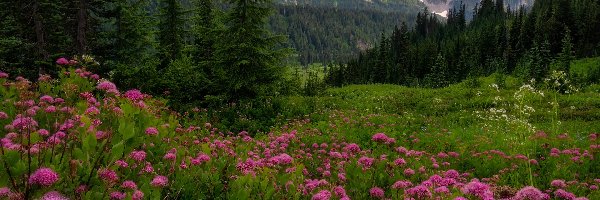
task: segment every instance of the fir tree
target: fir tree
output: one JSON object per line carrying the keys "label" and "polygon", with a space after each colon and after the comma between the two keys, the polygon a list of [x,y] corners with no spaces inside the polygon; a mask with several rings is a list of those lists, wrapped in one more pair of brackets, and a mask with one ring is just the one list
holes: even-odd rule
{"label": "fir tree", "polygon": [[224,91],[225,97],[230,100],[238,100],[244,98],[249,98],[269,94],[274,83],[281,77],[282,68],[279,63],[286,54],[284,50],[276,49],[276,46],[282,42],[284,38],[280,36],[275,36],[268,31],[265,27],[265,23],[271,12],[271,0],[229,0],[228,2],[233,4],[226,16],[225,30],[221,32],[222,38],[217,41],[215,54],[217,71],[221,78],[219,82],[220,88]]}

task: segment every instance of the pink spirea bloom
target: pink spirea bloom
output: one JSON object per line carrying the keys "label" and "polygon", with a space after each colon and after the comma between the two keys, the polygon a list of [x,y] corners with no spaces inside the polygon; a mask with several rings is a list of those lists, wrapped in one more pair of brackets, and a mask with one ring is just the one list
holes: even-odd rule
{"label": "pink spirea bloom", "polygon": [[432,195],[431,191],[428,188],[428,187],[422,185],[418,185],[418,186],[411,188],[407,189],[406,192],[409,196],[419,199],[426,199],[431,197]]}
{"label": "pink spirea bloom", "polygon": [[109,81],[103,81],[99,83],[98,84],[96,88],[100,90],[107,91],[112,90],[116,90],[117,88],[115,84]]}
{"label": "pink spirea bloom", "polygon": [[407,176],[411,176],[415,174],[415,171],[413,170],[414,169],[408,168],[404,170],[404,175]]}
{"label": "pink spirea bloom", "polygon": [[37,121],[30,117],[17,117],[17,118],[13,120],[12,125],[13,127],[21,130],[30,129],[37,127],[38,125]]}
{"label": "pink spirea bloom", "polygon": [[551,182],[551,186],[559,188],[563,188],[567,186],[564,180],[554,180]]}
{"label": "pink spirea bloom", "polygon": [[8,115],[4,112],[0,111],[0,119],[7,119],[8,117]]}
{"label": "pink spirea bloom", "polygon": [[576,196],[572,193],[566,191],[562,189],[559,189],[555,191],[554,194],[557,198],[561,199],[572,200],[576,198]]}
{"label": "pink spirea bloom", "polygon": [[55,191],[52,191],[48,192],[41,197],[40,200],[68,200],[70,199],[66,197],[59,193],[60,192]]}
{"label": "pink spirea bloom", "polygon": [[69,63],[69,62],[66,58],[62,57],[56,60],[56,64],[61,65],[68,65]]}
{"label": "pink spirea bloom", "polygon": [[10,189],[6,187],[2,187],[1,189],[0,187],[0,197],[6,197],[10,195],[11,193]]}
{"label": "pink spirea bloom", "polygon": [[128,163],[122,160],[118,160],[114,162],[116,163],[115,164],[120,167],[125,168],[126,168],[130,165]]}
{"label": "pink spirea bloom", "polygon": [[464,194],[467,194],[475,196],[480,198],[484,200],[493,199],[493,194],[491,191],[489,186],[476,180],[473,180],[464,186],[461,190]]}
{"label": "pink spirea bloom", "polygon": [[150,184],[155,187],[164,187],[168,185],[168,178],[166,176],[162,176],[158,175],[154,177]]}
{"label": "pink spirea bloom", "polygon": [[141,151],[135,151],[131,152],[129,156],[130,156],[130,158],[136,161],[140,162],[145,160],[147,154],[145,153],[147,152]]}
{"label": "pink spirea bloom", "polygon": [[54,102],[54,98],[48,95],[43,95],[45,96],[40,97],[40,101],[46,102],[48,103],[52,103]]}
{"label": "pink spirea bloom", "polygon": [[372,138],[373,141],[378,142],[384,143],[387,142],[389,137],[383,133],[377,133],[373,135]]}
{"label": "pink spirea bloom", "polygon": [[534,187],[530,186],[526,186],[517,192],[515,196],[512,198],[515,200],[546,200],[550,199],[550,196],[549,195],[542,192],[538,189]]}
{"label": "pink spirea bloom", "polygon": [[157,128],[153,127],[150,127],[146,129],[145,132],[147,135],[152,135],[150,136],[154,135],[157,135],[159,133]]}
{"label": "pink spirea bloom", "polygon": [[135,190],[132,195],[132,200],[142,200],[144,196],[144,193],[143,192],[139,190]]}
{"label": "pink spirea bloom", "polygon": [[39,168],[29,176],[29,184],[34,184],[44,186],[46,187],[51,185],[55,183],[59,180],[59,175],[51,169],[49,168]]}
{"label": "pink spirea bloom", "polygon": [[8,78],[9,76],[7,73],[3,72],[0,71],[0,78]]}
{"label": "pink spirea bloom", "polygon": [[370,196],[374,198],[383,198],[385,197],[384,190],[378,187],[374,187],[369,190],[369,192]]}
{"label": "pink spirea bloom", "polygon": [[313,195],[311,199],[314,200],[328,200],[330,199],[332,195],[330,191],[326,190],[322,190],[320,191],[314,195]]}
{"label": "pink spirea bloom", "polygon": [[167,153],[163,158],[166,160],[175,160],[176,158],[176,154],[172,153]]}
{"label": "pink spirea bloom", "polygon": [[460,175],[458,171],[451,169],[449,170],[444,173],[444,177],[446,178],[450,178],[454,179],[459,178]]}
{"label": "pink spirea bloom", "polygon": [[443,186],[439,187],[438,187],[434,189],[434,192],[437,193],[441,193],[446,194],[450,193],[450,191],[447,187]]}
{"label": "pink spirea bloom", "polygon": [[336,196],[337,195],[338,197],[342,197],[347,196],[345,189],[341,186],[336,186],[333,190]]}
{"label": "pink spirea bloom", "polygon": [[114,191],[116,192],[111,192],[110,195],[109,194],[111,200],[121,200],[126,198],[126,194],[125,193]]}
{"label": "pink spirea bloom", "polygon": [[360,146],[354,143],[352,143],[347,145],[346,146],[344,149],[345,151],[353,153],[357,153],[361,151],[360,147],[358,147]]}
{"label": "pink spirea bloom", "polygon": [[39,135],[44,136],[48,136],[49,135],[49,131],[45,129],[39,129],[38,132]]}
{"label": "pink spirea bloom", "polygon": [[90,115],[98,115],[100,112],[101,111],[97,108],[93,106],[88,108],[87,108],[85,112],[85,114]]}
{"label": "pink spirea bloom", "polygon": [[394,159],[394,164],[398,166],[402,166],[406,164],[406,162],[403,158],[399,158],[395,160]]}
{"label": "pink spirea bloom", "polygon": [[125,92],[123,96],[128,99],[132,100],[133,101],[138,101],[144,99],[144,95],[138,90],[137,90],[133,89],[135,90],[130,90]]}
{"label": "pink spirea bloom", "polygon": [[136,188],[137,190],[137,185],[134,181],[128,180],[126,181],[124,181],[121,186],[122,188],[135,190]]}
{"label": "pink spirea bloom", "polygon": [[367,169],[371,167],[373,165],[374,159],[375,158],[371,158],[364,156],[360,158],[359,157],[358,161],[357,161],[360,166],[364,168],[362,169]]}
{"label": "pink spirea bloom", "polygon": [[392,186],[393,189],[401,189],[411,187],[413,184],[409,181],[399,180],[401,181],[396,181]]}
{"label": "pink spirea bloom", "polygon": [[44,112],[48,113],[52,113],[56,112],[57,108],[54,106],[49,106],[45,108],[44,111]]}
{"label": "pink spirea bloom", "polygon": [[287,154],[283,153],[281,154],[276,156],[272,158],[271,157],[271,162],[273,162],[275,164],[282,165],[291,164],[293,162],[293,158]]}
{"label": "pink spirea bloom", "polygon": [[103,169],[99,170],[98,174],[101,179],[105,181],[112,182],[113,182],[117,181],[119,177],[118,176],[116,172],[108,169]]}

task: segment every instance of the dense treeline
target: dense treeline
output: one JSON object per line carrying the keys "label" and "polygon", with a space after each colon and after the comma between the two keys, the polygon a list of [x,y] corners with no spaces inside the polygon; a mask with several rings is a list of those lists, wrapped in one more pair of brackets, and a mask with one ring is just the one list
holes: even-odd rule
{"label": "dense treeline", "polygon": [[137,88],[154,95],[160,95],[169,99],[172,103],[225,102],[254,97],[275,92],[283,70],[283,65],[279,64],[287,53],[286,49],[280,47],[285,38],[271,33],[266,27],[269,16],[273,13],[273,3],[269,0],[226,0],[222,1],[204,0],[36,0],[29,1],[12,0],[0,1],[0,49],[0,70],[7,72],[14,76],[21,75],[34,80],[41,74],[55,74],[59,72],[54,62],[59,57],[66,57],[70,58],[74,55],[93,55],[103,66],[88,66],[89,70],[109,77],[123,89]]}
{"label": "dense treeline", "polygon": [[575,58],[596,56],[600,55],[600,35],[596,33],[600,28],[600,2],[592,0],[570,0],[536,1],[530,10],[523,8],[515,10],[508,9],[502,0],[483,0],[475,10],[473,21],[467,24],[465,18],[466,6],[459,6],[449,12],[447,23],[440,22],[426,10],[418,14],[415,28],[409,32],[405,25],[395,29],[389,38],[383,34],[380,42],[375,48],[368,50],[346,64],[330,68],[327,77],[327,83],[336,86],[361,83],[389,83],[416,86],[441,87],[457,82],[472,76],[488,75],[495,72],[513,74],[526,79],[534,78],[538,81],[546,77],[550,70],[559,70],[567,72],[570,61]]}
{"label": "dense treeline", "polygon": [[278,14],[271,17],[270,24],[271,29],[276,33],[288,35],[290,46],[298,52],[297,59],[301,64],[306,65],[311,63],[347,60],[358,55],[361,50],[366,50],[378,40],[381,31],[388,31],[402,20],[414,22],[418,9],[415,7],[401,7],[397,10],[392,12],[383,11],[375,9],[356,9],[323,7],[305,6],[287,6],[279,5],[277,8]]}

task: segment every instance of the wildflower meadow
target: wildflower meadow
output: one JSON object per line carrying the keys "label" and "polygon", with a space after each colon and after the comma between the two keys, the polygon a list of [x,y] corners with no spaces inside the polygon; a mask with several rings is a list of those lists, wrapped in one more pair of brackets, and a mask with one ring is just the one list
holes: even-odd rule
{"label": "wildflower meadow", "polygon": [[[121,91],[112,83],[86,70],[85,64],[74,60],[59,59],[56,63],[63,68],[58,79],[43,75],[35,82],[20,77],[10,80],[7,73],[0,73],[1,88],[0,121],[4,126],[1,133],[0,199],[314,199],[513,199],[517,200],[582,199],[598,199],[600,180],[600,142],[593,128],[598,128],[593,119],[566,118],[586,110],[586,106],[598,105],[597,94],[583,92],[577,96],[550,90],[545,92],[528,85],[502,90],[493,84],[459,91],[465,85],[458,85],[445,89],[418,89],[421,96],[402,101],[409,106],[399,105],[398,95],[410,98],[414,89],[382,85],[382,90],[358,86],[328,90],[328,96],[287,99],[288,111],[312,108],[313,112],[273,127],[269,133],[232,132],[216,127],[202,114],[182,116],[167,109],[162,101],[137,90]],[[574,99],[596,94],[596,98],[578,106]],[[469,102],[453,98],[469,95]],[[389,93],[389,87],[396,87],[398,94]],[[202,109],[195,109],[190,113],[203,113]]]}

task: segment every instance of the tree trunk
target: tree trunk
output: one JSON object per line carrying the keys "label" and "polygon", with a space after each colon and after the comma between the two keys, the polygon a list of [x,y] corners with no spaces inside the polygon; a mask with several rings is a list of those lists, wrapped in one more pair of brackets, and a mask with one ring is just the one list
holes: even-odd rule
{"label": "tree trunk", "polygon": [[[39,12],[39,4],[38,0],[33,0],[32,3],[32,16],[34,23],[34,29],[36,36],[36,44],[37,52],[41,55],[43,60],[47,60],[49,59],[49,55],[45,48],[46,48],[45,34],[42,19],[42,17]],[[39,73],[42,74],[44,73],[44,70],[41,65],[40,65],[38,69]]]}
{"label": "tree trunk", "polygon": [[80,56],[81,55],[85,54],[87,50],[87,42],[86,38],[87,28],[87,0],[79,0],[78,3],[77,27],[77,33],[76,37],[77,43],[77,52]]}

